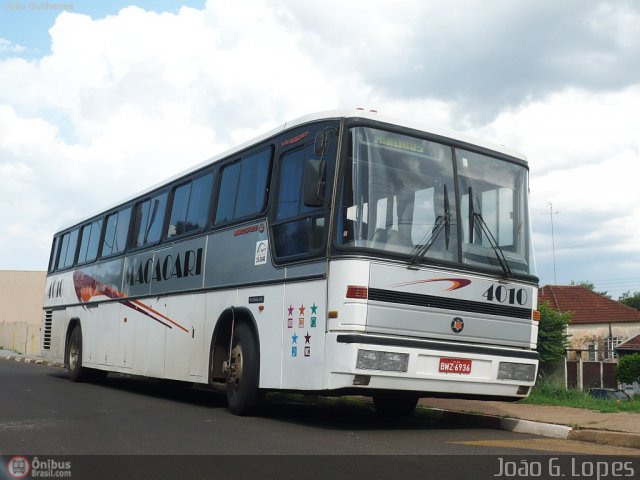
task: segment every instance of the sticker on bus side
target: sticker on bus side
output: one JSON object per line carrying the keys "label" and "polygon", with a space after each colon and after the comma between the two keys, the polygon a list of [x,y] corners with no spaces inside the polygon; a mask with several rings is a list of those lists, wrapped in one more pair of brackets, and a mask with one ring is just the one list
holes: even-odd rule
{"label": "sticker on bus side", "polygon": [[254,265],[262,265],[267,263],[268,240],[261,240],[257,242],[256,241],[255,261]]}

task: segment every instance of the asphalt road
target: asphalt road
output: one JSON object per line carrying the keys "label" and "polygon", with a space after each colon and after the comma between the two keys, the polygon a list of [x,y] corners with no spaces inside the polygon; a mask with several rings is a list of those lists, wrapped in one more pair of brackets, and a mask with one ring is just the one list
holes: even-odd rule
{"label": "asphalt road", "polygon": [[[264,415],[257,417],[236,417],[227,412],[224,394],[203,389],[186,388],[153,380],[111,375],[99,384],[73,383],[67,380],[65,371],[59,368],[0,360],[0,455],[9,456],[145,455],[162,456],[153,461],[156,472],[184,477],[185,467],[174,472],[171,467],[179,455],[260,455],[258,463],[250,457],[217,457],[214,468],[219,472],[229,470],[230,474],[200,478],[238,478],[238,472],[252,471],[251,478],[268,478],[270,472],[282,479],[282,464],[298,468],[296,479],[322,478],[322,468],[331,468],[333,478],[340,478],[337,472],[348,473],[353,465],[361,465],[357,472],[370,471],[381,474],[388,468],[396,478],[404,478],[397,465],[406,470],[407,478],[419,471],[424,479],[438,465],[455,465],[465,474],[478,459],[474,455],[485,456],[486,477],[476,475],[475,478],[491,478],[498,470],[497,457],[504,456],[607,454],[606,447],[555,440],[495,430],[466,428],[437,421],[424,411],[406,419],[378,418],[367,405],[351,402],[311,403],[280,396],[269,399]],[[206,464],[216,457],[189,457],[191,466],[198,465],[198,472],[209,471]],[[112,468],[115,462],[93,457],[93,464],[104,462]],[[457,478],[442,473],[438,478]],[[447,455],[430,459],[424,455]],[[160,478],[146,473],[144,478]],[[427,472],[424,467],[425,461],[431,466]]]}

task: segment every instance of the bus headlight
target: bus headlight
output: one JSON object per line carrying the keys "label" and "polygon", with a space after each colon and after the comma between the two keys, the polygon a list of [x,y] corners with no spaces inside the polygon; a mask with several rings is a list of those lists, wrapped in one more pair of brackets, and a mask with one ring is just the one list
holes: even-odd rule
{"label": "bus headlight", "polygon": [[500,362],[497,378],[499,380],[529,381],[534,381],[535,378],[536,366],[531,364],[525,364],[505,362]]}
{"label": "bus headlight", "polygon": [[407,372],[408,366],[409,354],[392,352],[388,352],[365,350],[359,349],[358,352],[356,365],[356,369],[390,371],[403,372]]}

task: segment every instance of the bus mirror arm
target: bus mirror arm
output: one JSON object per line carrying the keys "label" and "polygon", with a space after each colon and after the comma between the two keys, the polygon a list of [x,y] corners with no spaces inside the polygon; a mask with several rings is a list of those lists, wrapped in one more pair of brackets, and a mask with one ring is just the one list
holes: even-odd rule
{"label": "bus mirror arm", "polygon": [[317,132],[315,137],[313,149],[315,155],[319,156],[323,156],[327,153],[329,142],[330,132],[328,128],[323,131]]}
{"label": "bus mirror arm", "polygon": [[304,204],[309,207],[319,207],[324,205],[324,194],[326,179],[326,162],[324,159],[320,160],[316,159],[308,159],[305,164],[303,183],[303,194]]}

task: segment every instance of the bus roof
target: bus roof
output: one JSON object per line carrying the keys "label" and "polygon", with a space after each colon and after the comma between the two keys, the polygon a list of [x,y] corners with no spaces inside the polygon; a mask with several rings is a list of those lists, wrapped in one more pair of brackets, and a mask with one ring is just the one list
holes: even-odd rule
{"label": "bus roof", "polygon": [[220,160],[233,155],[253,145],[277,135],[286,130],[315,121],[357,118],[379,122],[420,131],[437,136],[476,146],[503,154],[526,162],[526,156],[516,151],[500,145],[495,144],[452,130],[400,119],[394,117],[381,114],[374,110],[355,109],[351,110],[335,110],[319,112],[306,115],[284,123],[277,127],[263,134],[242,143],[205,160],[160,182],[135,193],[90,215],[66,222],[61,225],[57,232],[65,230],[117,207],[128,203],[174,181],[206,167]]}

